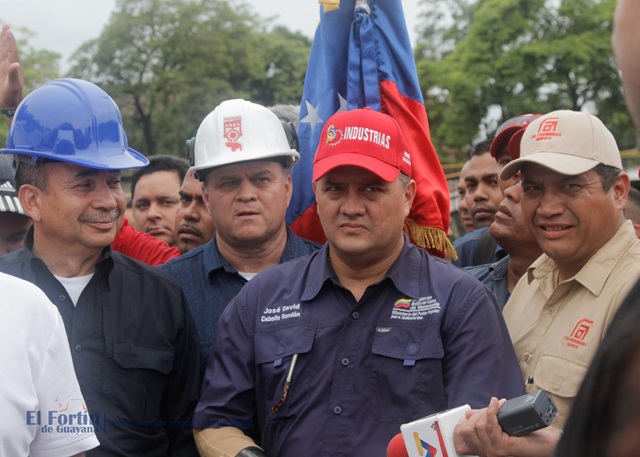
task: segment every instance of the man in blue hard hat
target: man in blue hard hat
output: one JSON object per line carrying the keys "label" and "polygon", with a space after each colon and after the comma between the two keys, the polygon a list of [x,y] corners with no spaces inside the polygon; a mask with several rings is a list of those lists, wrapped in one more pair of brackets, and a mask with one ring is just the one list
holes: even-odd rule
{"label": "man in blue hard hat", "polygon": [[[179,285],[165,274],[112,250],[110,246],[122,225],[126,203],[119,170],[146,166],[149,160],[128,146],[119,110],[111,98],[93,83],[75,79],[61,79],[48,82],[25,97],[15,111],[4,154],[13,154],[17,161],[16,180],[20,202],[33,221],[22,249],[0,258],[0,271],[25,279],[39,286],[57,307],[63,319],[71,349],[75,369],[100,446],[88,452],[87,456],[196,456],[189,422],[198,397],[199,350],[193,323]],[[42,416],[43,425],[58,427],[62,412],[46,412]]]}

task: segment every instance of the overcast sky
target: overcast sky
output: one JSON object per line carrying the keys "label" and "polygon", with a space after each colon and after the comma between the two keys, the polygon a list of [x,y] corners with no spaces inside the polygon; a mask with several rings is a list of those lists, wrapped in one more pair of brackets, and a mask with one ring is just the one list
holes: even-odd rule
{"label": "overcast sky", "polygon": [[[0,1],[0,22],[11,24],[15,34],[18,27],[27,27],[37,35],[28,41],[35,49],[47,49],[62,54],[62,71],[68,68],[68,58],[82,43],[99,35],[115,7],[115,0],[15,0],[11,1]],[[264,17],[277,16],[273,24],[281,24],[312,37],[318,21],[318,0],[244,0],[253,6],[255,12]],[[415,42],[417,17],[421,10],[418,6],[418,0],[403,0],[403,4],[408,28],[412,41]]]}

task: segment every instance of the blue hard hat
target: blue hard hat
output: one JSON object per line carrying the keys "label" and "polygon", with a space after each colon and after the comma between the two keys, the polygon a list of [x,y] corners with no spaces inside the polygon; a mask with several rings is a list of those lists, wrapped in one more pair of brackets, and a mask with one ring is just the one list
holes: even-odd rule
{"label": "blue hard hat", "polygon": [[118,107],[108,94],[91,82],[77,79],[64,78],[49,81],[25,97],[16,110],[8,136],[5,149],[0,150],[3,154],[13,154],[31,157],[33,161],[38,158],[44,158],[61,161],[96,169],[113,170],[144,167],[149,163],[147,158],[129,147]]}

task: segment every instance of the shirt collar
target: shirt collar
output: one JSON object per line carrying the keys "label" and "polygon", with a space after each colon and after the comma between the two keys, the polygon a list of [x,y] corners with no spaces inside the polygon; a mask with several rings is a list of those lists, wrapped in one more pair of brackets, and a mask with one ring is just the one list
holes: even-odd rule
{"label": "shirt collar", "polygon": [[[214,237],[209,241],[204,249],[204,256],[203,263],[206,273],[209,274],[218,269],[223,269],[229,273],[237,273],[237,271],[221,254],[217,246],[217,237],[214,233]],[[293,233],[289,227],[286,227],[286,231],[287,237],[286,242],[280,261],[280,263],[300,257],[300,243],[303,241]]]}
{"label": "shirt collar", "polygon": [[223,269],[230,273],[238,273],[221,254],[217,246],[217,236],[215,233],[213,237],[204,248],[203,257],[203,264],[205,271],[208,275],[219,269]]}
{"label": "shirt collar", "polygon": [[[600,294],[606,282],[619,260],[630,248],[632,244],[638,242],[631,221],[625,221],[618,229],[616,233],[593,255],[576,275],[564,282],[576,281],[596,296]],[[527,279],[530,284],[535,279],[539,281],[553,281],[553,274],[557,269],[554,261],[544,253],[527,269]]]}
{"label": "shirt collar", "polygon": [[492,278],[494,279],[499,279],[506,278],[508,273],[509,256],[508,255],[495,262],[491,264],[488,268]]}
{"label": "shirt collar", "polygon": [[[423,274],[422,255],[417,247],[410,243],[408,237],[404,234],[404,245],[397,259],[389,269],[381,282],[389,279],[402,294],[412,298],[418,298],[420,294],[419,289],[419,276]],[[339,285],[338,279],[330,263],[330,249],[328,241],[322,247],[316,254],[311,257],[308,280],[302,295],[301,300],[306,301],[313,299],[320,291],[326,281],[331,280],[334,284]]]}
{"label": "shirt collar", "polygon": [[[33,271],[38,271],[38,268],[42,269],[43,267],[46,271],[50,271],[42,259],[35,255],[33,251],[34,237],[34,227],[31,225],[25,237],[24,249],[22,250],[25,264],[28,264]],[[109,284],[110,286],[109,274],[113,268],[113,258],[111,245],[105,247],[95,265],[96,273],[106,272]]]}

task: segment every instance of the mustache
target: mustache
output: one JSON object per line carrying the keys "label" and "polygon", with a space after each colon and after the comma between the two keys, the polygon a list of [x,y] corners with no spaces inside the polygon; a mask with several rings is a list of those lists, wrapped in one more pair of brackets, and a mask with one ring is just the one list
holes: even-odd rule
{"label": "mustache", "polygon": [[114,211],[94,213],[95,214],[84,214],[80,215],[79,220],[80,222],[97,223],[105,223],[112,222],[120,217],[122,211],[118,210],[114,210]]}
{"label": "mustache", "polygon": [[193,225],[186,223],[182,223],[178,228],[177,232],[181,232],[182,229],[189,229],[190,232],[192,232],[198,236],[202,237],[203,236],[201,232],[195,227]]}

